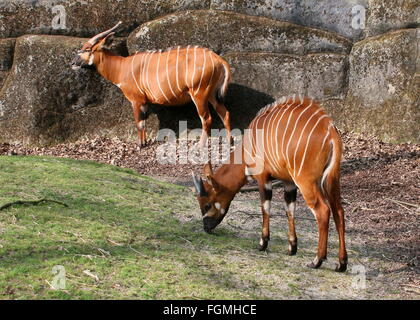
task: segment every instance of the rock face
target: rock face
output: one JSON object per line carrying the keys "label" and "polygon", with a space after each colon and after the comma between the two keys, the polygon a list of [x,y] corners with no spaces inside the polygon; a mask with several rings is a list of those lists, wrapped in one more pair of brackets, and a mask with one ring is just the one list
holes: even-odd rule
{"label": "rock face", "polygon": [[234,51],[271,52],[291,54],[304,54],[318,52],[327,52],[348,53],[352,43],[343,37],[324,31],[304,27],[293,24],[260,17],[249,16],[231,12],[208,10],[195,10],[168,15],[144,24],[131,33],[128,39],[128,46],[130,53],[152,49],[162,49],[179,45],[183,46],[195,44],[210,48],[216,52],[223,53]]}
{"label": "rock face", "polygon": [[94,70],[73,71],[69,65],[76,52],[87,39],[58,36],[40,36],[33,35],[17,38],[13,67],[10,72],[8,80],[0,92],[0,141],[23,141],[30,144],[47,144],[80,138],[90,134],[99,134],[103,135],[112,134],[127,135],[132,127],[131,121],[131,107],[117,88],[103,80]]}
{"label": "rock face", "polygon": [[238,127],[246,127],[261,107],[285,95],[300,94],[312,97],[320,101],[335,98],[343,98],[345,94],[347,59],[346,55],[330,53],[322,54],[310,54],[305,56],[287,55],[271,53],[231,53],[223,57],[231,64],[233,72],[233,84],[229,89],[226,103],[232,114],[232,122]]}
{"label": "rock face", "polygon": [[411,27],[420,27],[420,2],[417,0],[395,0],[391,1],[375,0],[369,0],[369,15],[367,19],[367,30],[366,32],[367,36],[373,36],[385,33],[389,31]]}
{"label": "rock face", "polygon": [[346,100],[346,108],[343,112],[342,117],[346,118],[347,128],[355,129],[361,132],[369,132],[381,136],[384,140],[393,142],[408,141],[419,142],[420,126],[420,112],[419,103],[420,93],[419,70],[417,35],[420,29],[408,29],[391,32],[377,37],[369,38],[354,45],[350,58],[350,68],[349,89]]}
{"label": "rock face", "polygon": [[116,24],[119,20],[123,21],[126,32],[131,31],[140,24],[160,16],[178,11],[192,9],[205,9],[209,7],[209,0],[123,0],[24,0],[1,0],[0,5],[0,38],[17,37],[27,34],[49,34],[88,37],[108,29]]}
{"label": "rock face", "polygon": [[15,41],[15,39],[3,39],[5,40],[0,39],[0,88],[1,88],[9,73],[10,68],[11,69],[13,61],[13,56]]}
{"label": "rock face", "polygon": [[246,14],[262,16],[282,21],[286,21],[301,25],[322,29],[337,33],[351,39],[358,39],[363,36],[363,30],[352,25],[352,21],[357,14],[357,11],[353,11],[356,6],[360,5],[367,8],[367,0],[321,0],[303,0],[299,1],[293,0],[213,0],[211,3],[211,9],[224,10],[228,10]]}
{"label": "rock face", "polygon": [[[283,95],[300,94],[311,96],[322,102],[341,129],[373,133],[387,141],[395,142],[408,141],[419,142],[419,75],[420,57],[418,53],[420,5],[418,0],[254,0],[0,0],[0,141],[22,141],[28,144],[47,144],[77,139],[92,135],[115,135],[136,138],[130,105],[118,88],[109,83],[92,70],[72,71],[68,65],[84,39],[114,26],[120,19],[123,23],[113,48],[122,55],[149,49],[164,49],[171,46],[201,45],[216,51],[231,64],[233,81],[228,90],[226,104],[231,113],[232,127],[245,128],[258,109]],[[168,127],[178,133],[179,121],[188,120],[188,128],[200,128],[201,124],[194,104],[180,107],[151,106],[152,115],[148,123],[149,132]],[[214,127],[223,127],[213,110]]]}

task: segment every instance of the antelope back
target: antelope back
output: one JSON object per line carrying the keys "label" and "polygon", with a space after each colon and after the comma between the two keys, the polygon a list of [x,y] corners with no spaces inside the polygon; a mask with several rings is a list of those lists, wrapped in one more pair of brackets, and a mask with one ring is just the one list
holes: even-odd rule
{"label": "antelope back", "polygon": [[321,107],[312,99],[296,96],[283,98],[267,106],[260,110],[249,126],[250,134],[244,147],[244,154],[256,162],[260,162],[266,171],[279,179],[290,180],[303,175],[311,174],[317,178],[321,176],[331,152],[331,130],[335,130],[331,119]]}

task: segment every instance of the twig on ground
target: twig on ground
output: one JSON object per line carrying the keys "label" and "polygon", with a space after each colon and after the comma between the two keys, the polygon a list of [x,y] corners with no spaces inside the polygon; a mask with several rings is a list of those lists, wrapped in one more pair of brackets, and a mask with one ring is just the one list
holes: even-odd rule
{"label": "twig on ground", "polygon": [[0,207],[0,211],[4,210],[12,206],[17,205],[37,205],[44,202],[50,202],[62,205],[65,207],[69,207],[68,205],[62,202],[54,200],[43,198],[43,199],[31,201],[20,200],[8,203],[5,204]]}
{"label": "twig on ground", "polygon": [[94,278],[96,282],[99,282],[99,277],[96,275],[90,272],[90,270],[84,270],[83,273],[93,278],[93,280]]}
{"label": "twig on ground", "polygon": [[417,209],[417,214],[419,214],[418,212],[420,208],[420,206],[413,204],[402,201],[397,200],[385,197],[384,199],[386,199],[402,207],[411,212],[412,212],[412,209],[407,206],[413,207]]}

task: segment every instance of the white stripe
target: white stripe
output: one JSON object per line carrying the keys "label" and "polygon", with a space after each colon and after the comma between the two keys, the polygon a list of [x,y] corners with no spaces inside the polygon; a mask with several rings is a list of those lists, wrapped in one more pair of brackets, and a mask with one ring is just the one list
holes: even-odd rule
{"label": "white stripe", "polygon": [[149,74],[150,62],[152,60],[154,53],[154,51],[152,51],[150,55],[150,57],[147,64],[147,68],[145,75],[146,73],[146,78],[147,86],[151,95],[156,102],[158,100],[154,94],[150,86],[149,78]]}
{"label": "white stripe", "polygon": [[284,161],[286,159],[284,151],[284,142],[288,127],[292,116],[295,110],[299,108],[302,104],[303,101],[301,100],[299,104],[295,106],[291,112],[290,113],[286,126],[284,130],[282,141],[282,145],[281,148]]}
{"label": "white stripe", "polygon": [[94,54],[91,54],[88,64],[91,65],[93,65],[94,59]]}
{"label": "white stripe", "polygon": [[325,137],[324,138],[320,151],[322,151],[324,147],[326,141],[330,134],[330,132],[331,124],[330,124],[327,129],[327,133]]}
{"label": "white stripe", "polygon": [[[311,101],[311,102],[299,115],[295,122],[295,125],[291,134],[286,148],[286,152],[287,162],[290,168],[289,154],[288,152],[291,141],[297,127],[297,125],[302,115],[313,105],[313,101]],[[294,171],[294,168],[293,169]]]}
{"label": "white stripe", "polygon": [[209,52],[210,57],[212,64],[212,73],[206,89],[207,90],[211,84],[212,83],[213,75],[214,77],[215,66],[212,54],[212,52]]}
{"label": "white stripe", "polygon": [[186,67],[185,79],[184,80],[187,87],[188,87],[187,78],[188,80],[188,53],[190,46],[187,46],[186,53],[185,63]]}
{"label": "white stripe", "polygon": [[138,55],[136,54],[135,54],[132,59],[132,66],[131,70],[132,72],[132,76],[137,87],[140,93],[144,95],[144,93],[141,89],[138,83],[134,73],[134,63],[135,57]]}
{"label": "white stripe", "polygon": [[[149,53],[148,51],[145,55],[142,67],[141,74],[141,78],[142,78],[141,82],[143,83],[143,87],[144,87],[146,93],[148,93],[148,90],[146,82],[146,78],[145,74],[147,63],[147,59],[149,55]],[[150,92],[149,95],[150,97]]]}
{"label": "white stripe", "polygon": [[327,117],[327,115],[324,115],[320,117],[314,126],[309,135],[307,141],[303,157],[301,163],[300,168],[298,174],[299,177],[301,171],[302,170],[306,155],[307,150],[311,136],[313,132],[319,123],[322,119]]}
{"label": "white stripe", "polygon": [[148,55],[143,53],[142,52],[141,58],[139,72],[139,81],[140,87],[144,89],[142,89],[144,94],[145,94],[145,88],[143,80],[143,75],[144,63],[145,57]]}
{"label": "white stripe", "polygon": [[168,103],[170,103],[170,101],[165,94],[161,87],[159,77],[159,72],[160,60],[162,52],[163,51],[159,50],[158,60],[156,70],[156,79],[158,87],[160,91]]}
{"label": "white stripe", "polygon": [[[311,120],[317,113],[321,111],[321,109],[318,109],[317,111],[312,114],[312,115],[307,121],[301,132],[298,142],[297,141],[294,157],[294,163],[293,167],[295,171],[296,165],[296,158],[297,154],[303,134],[307,126]],[[295,182],[296,184],[296,181]]]}
{"label": "white stripe", "polygon": [[266,213],[268,213],[270,216],[271,205],[271,201],[269,200],[265,200],[263,204],[263,207]]}
{"label": "white stripe", "polygon": [[191,81],[191,88],[193,92],[194,90],[194,81],[196,70],[196,50],[198,46],[195,46],[194,49],[194,67],[192,76]]}
{"label": "white stripe", "polygon": [[168,66],[168,62],[171,51],[169,51],[167,52],[166,67],[166,75],[169,87],[172,94],[175,99],[177,97],[172,88],[170,81]]}
{"label": "white stripe", "polygon": [[[206,64],[206,51],[204,48],[204,56],[203,54],[204,58],[202,59],[204,59],[203,63],[202,72],[199,84],[197,89],[195,93],[196,95],[198,91],[199,91],[201,87],[202,81],[204,75]],[[222,120],[223,122],[223,119]]]}
{"label": "white stripe", "polygon": [[176,80],[178,89],[181,94],[182,92],[182,91],[179,84],[179,78],[178,69],[179,55],[180,47],[179,45],[177,50],[176,67]]}
{"label": "white stripe", "polygon": [[[277,120],[277,117],[279,113],[280,115],[280,110],[277,114],[275,119],[275,123],[277,123],[277,126],[275,132],[274,130],[275,135],[275,139],[276,157],[277,161],[275,162],[279,165],[277,165],[277,170],[280,171],[281,171],[280,163],[279,158],[280,160],[279,151],[279,147],[278,136],[277,132],[279,132],[279,129],[281,121],[283,117],[286,113],[293,105],[295,102],[295,97],[294,95],[293,102],[289,102],[284,109],[279,120]],[[278,109],[281,110],[283,109]]]}

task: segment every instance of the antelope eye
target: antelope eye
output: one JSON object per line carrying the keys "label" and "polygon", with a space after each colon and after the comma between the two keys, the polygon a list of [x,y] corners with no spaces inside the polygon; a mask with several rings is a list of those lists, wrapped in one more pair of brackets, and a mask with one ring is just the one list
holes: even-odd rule
{"label": "antelope eye", "polygon": [[211,208],[211,203],[210,205],[209,203],[205,205],[204,208],[205,212],[209,211]]}

